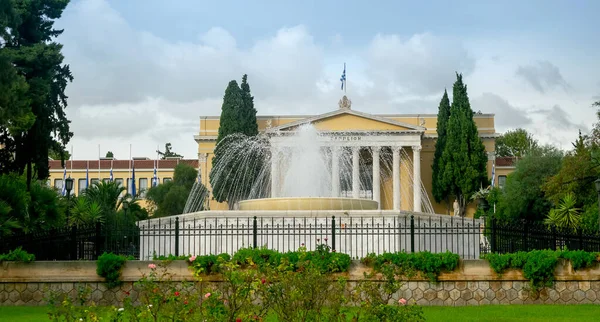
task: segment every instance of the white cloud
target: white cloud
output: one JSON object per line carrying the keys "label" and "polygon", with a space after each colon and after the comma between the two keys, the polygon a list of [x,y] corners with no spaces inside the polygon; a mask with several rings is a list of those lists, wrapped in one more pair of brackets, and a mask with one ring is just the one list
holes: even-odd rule
{"label": "white cloud", "polygon": [[[84,0],[70,4],[56,26],[65,30],[59,41],[64,44],[63,52],[76,80],[68,86],[69,103],[68,116],[72,121],[77,158],[95,158],[98,143],[109,147],[122,158],[127,158],[130,143],[134,144],[134,156],[153,156],[157,145],[171,142],[177,152],[189,158],[196,157],[197,147],[192,137],[198,129],[198,117],[204,115],[219,115],[225,87],[231,79],[241,80],[243,74],[247,73],[259,114],[279,115],[324,113],[336,109],[341,94],[339,80],[343,62],[348,62],[349,94],[355,109],[370,113],[435,113],[444,88],[451,93],[456,71],[464,74],[474,110],[495,113],[498,130],[532,124],[536,130],[539,122],[552,128],[540,132],[556,137],[556,131],[571,131],[530,112],[538,106],[559,105],[570,111],[574,100],[563,93],[559,96],[540,96],[536,90],[523,90],[514,72],[524,61],[515,60],[514,49],[510,57],[497,49],[481,59],[482,47],[475,51],[460,39],[428,33],[415,34],[409,37],[393,34],[378,34],[362,48],[348,47],[342,35],[336,34],[322,45],[313,38],[313,31],[302,25],[280,28],[245,47],[239,46],[243,39],[237,39],[224,27],[215,26],[187,41],[173,41],[133,27],[104,0]],[[589,112],[570,112],[569,122],[577,124],[587,121],[594,112],[590,107]],[[553,86],[548,73],[536,78],[540,86]],[[586,93],[588,99],[597,93]]]}

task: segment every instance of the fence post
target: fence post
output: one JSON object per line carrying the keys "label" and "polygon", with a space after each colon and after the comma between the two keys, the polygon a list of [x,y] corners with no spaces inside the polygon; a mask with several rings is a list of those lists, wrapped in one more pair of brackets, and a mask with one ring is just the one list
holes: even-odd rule
{"label": "fence post", "polygon": [[415,241],[414,222],[414,215],[411,214],[410,225],[410,233],[411,249],[411,253],[415,253],[415,249],[414,245]]}
{"label": "fence post", "polygon": [[104,247],[103,248],[101,244],[102,238],[102,224],[99,222],[96,223],[95,232],[96,237],[95,244],[95,259],[96,259],[101,255],[101,251]]}
{"label": "fence post", "polygon": [[335,251],[336,249],[336,243],[335,226],[335,216],[332,216],[331,228],[332,230],[332,250]]}
{"label": "fence post", "polygon": [[497,252],[496,237],[497,233],[496,226],[496,218],[492,217],[491,220],[491,240],[490,244],[491,248],[491,253],[495,253]]}
{"label": "fence post", "polygon": [[256,249],[257,247],[257,218],[255,215],[253,218],[253,248]]}
{"label": "fence post", "polygon": [[73,225],[71,229],[71,243],[70,256],[70,260],[75,260],[79,259],[77,257],[77,226],[75,225]]}
{"label": "fence post", "polygon": [[175,220],[175,256],[179,256],[179,217],[176,217]]}

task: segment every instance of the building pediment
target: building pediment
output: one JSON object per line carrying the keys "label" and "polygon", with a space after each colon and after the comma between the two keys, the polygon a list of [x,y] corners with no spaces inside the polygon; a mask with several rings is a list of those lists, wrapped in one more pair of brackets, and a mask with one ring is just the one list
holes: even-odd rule
{"label": "building pediment", "polygon": [[299,127],[307,124],[311,124],[321,131],[408,131],[421,132],[426,131],[424,127],[419,126],[398,121],[349,109],[340,109],[331,112],[300,120],[269,129],[268,132],[279,132],[296,131]]}

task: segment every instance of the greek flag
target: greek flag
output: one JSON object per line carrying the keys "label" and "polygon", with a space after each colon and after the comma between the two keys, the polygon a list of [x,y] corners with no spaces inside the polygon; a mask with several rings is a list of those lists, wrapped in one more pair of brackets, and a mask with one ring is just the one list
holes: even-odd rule
{"label": "greek flag", "polygon": [[154,170],[152,182],[152,186],[155,187],[156,187],[158,183],[157,172],[156,161],[154,165]]}
{"label": "greek flag", "polygon": [[114,177],[113,176],[113,162],[111,159],[111,165],[110,174],[109,181],[112,182],[113,182]]}
{"label": "greek flag", "polygon": [[345,85],[346,79],[346,65],[344,62],[344,69],[342,75],[340,79],[341,83],[341,89],[343,90]]}
{"label": "greek flag", "polygon": [[64,168],[62,184],[62,190],[61,192],[64,197],[66,194],[66,175],[67,171],[66,170],[66,165]]}

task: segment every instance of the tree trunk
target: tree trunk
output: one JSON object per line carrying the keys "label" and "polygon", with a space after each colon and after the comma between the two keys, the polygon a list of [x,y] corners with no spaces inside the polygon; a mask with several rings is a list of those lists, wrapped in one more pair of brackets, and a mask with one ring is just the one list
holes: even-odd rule
{"label": "tree trunk", "polygon": [[463,194],[457,194],[457,197],[459,205],[459,216],[461,217],[465,217],[466,207],[466,200]]}
{"label": "tree trunk", "polygon": [[450,197],[448,194],[446,197],[447,215],[451,216],[449,215],[451,215],[450,210]]}

